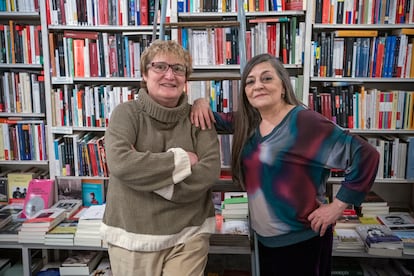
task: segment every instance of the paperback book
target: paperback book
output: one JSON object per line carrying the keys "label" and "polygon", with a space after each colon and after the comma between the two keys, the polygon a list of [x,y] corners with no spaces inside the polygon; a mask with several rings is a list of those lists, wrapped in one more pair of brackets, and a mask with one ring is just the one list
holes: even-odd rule
{"label": "paperback book", "polygon": [[380,222],[385,225],[389,228],[394,231],[401,231],[414,230],[414,217],[412,217],[410,213],[406,212],[390,212],[389,214],[383,215],[378,215],[377,217]]}
{"label": "paperback book", "polygon": [[23,209],[23,213],[27,218],[31,218],[38,212],[43,209],[49,208],[53,204],[54,198],[54,180],[50,179],[32,179],[29,183],[27,193],[25,197]]}

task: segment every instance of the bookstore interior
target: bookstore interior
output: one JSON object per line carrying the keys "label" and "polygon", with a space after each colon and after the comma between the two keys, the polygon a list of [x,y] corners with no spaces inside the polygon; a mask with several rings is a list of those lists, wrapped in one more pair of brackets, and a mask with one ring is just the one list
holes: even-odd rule
{"label": "bookstore interior", "polygon": [[[260,53],[269,53],[280,59],[289,73],[296,95],[307,107],[316,111],[348,131],[364,138],[379,151],[380,157],[378,172],[374,183],[361,206],[348,206],[334,228],[332,275],[414,275],[414,0],[217,0],[213,1],[191,0],[0,0],[0,275],[112,275],[105,242],[98,235],[105,207],[106,193],[110,176],[106,161],[104,135],[112,111],[118,104],[135,99],[141,82],[140,54],[155,39],[178,41],[192,55],[193,71],[185,87],[190,105],[196,98],[207,97],[214,112],[236,112],[241,73],[247,60]],[[209,256],[205,276],[260,275],[257,265],[257,244],[249,226],[248,198],[246,193],[232,182],[230,169],[232,133],[219,133],[222,172],[213,189],[212,198],[216,213],[216,233],[211,236]],[[326,189],[326,199],[333,200],[344,178],[344,171],[332,168]]]}

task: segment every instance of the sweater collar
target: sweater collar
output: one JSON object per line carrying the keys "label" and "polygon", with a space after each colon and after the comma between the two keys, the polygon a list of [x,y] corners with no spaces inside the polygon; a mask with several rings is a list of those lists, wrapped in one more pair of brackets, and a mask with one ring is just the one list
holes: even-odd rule
{"label": "sweater collar", "polygon": [[161,105],[154,101],[148,94],[147,90],[140,88],[138,96],[138,101],[141,105],[143,110],[150,116],[159,121],[168,123],[175,122],[179,120],[184,116],[188,116],[189,106],[187,96],[184,92],[180,98],[177,106],[173,108],[168,108]]}

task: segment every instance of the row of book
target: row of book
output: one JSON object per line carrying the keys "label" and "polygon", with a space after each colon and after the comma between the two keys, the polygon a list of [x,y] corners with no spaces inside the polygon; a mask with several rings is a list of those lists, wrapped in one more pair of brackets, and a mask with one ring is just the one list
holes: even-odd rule
{"label": "row of book", "polygon": [[98,86],[64,85],[63,88],[56,88],[51,90],[52,112],[52,125],[58,127],[62,126],[81,127],[107,127],[111,113],[118,104],[134,99],[137,94],[137,89],[129,86],[97,85]]}
{"label": "row of book", "polygon": [[385,179],[389,178],[400,179],[414,179],[414,137],[410,137],[406,139],[395,137],[379,138],[369,137],[368,142],[375,147],[380,154],[380,158],[379,163],[377,174],[377,179]]}
{"label": "row of book", "polygon": [[42,207],[50,207],[55,200],[56,194],[58,200],[80,200],[83,206],[89,206],[104,203],[107,186],[107,181],[102,179],[78,179],[62,178],[55,182],[48,179],[48,172],[43,170],[33,168],[25,171],[5,171],[0,174],[0,206],[11,204],[19,204],[24,205],[25,201],[29,201],[33,197],[35,202],[42,197],[42,204],[36,206],[30,212],[38,211]]}
{"label": "row of book", "polygon": [[337,0],[333,1],[329,0],[317,0],[315,7],[315,23],[332,24],[409,24],[414,22],[414,5],[412,1],[375,0]]}
{"label": "row of book", "polygon": [[[263,53],[269,53],[281,59],[284,64],[302,64],[303,60],[305,29],[305,24],[296,17],[280,17],[276,18],[249,19],[250,28],[246,32],[246,57],[248,61],[253,56]],[[192,56],[194,65],[211,65],[234,64],[239,64],[239,49],[237,43],[238,29],[231,27],[218,27],[214,28],[207,28],[203,30],[199,30],[188,28],[179,29],[179,39],[184,48],[188,49]]]}
{"label": "row of book", "polygon": [[413,29],[398,29],[391,34],[385,33],[380,33],[376,30],[339,30],[331,32],[321,32],[314,37],[312,41],[312,49],[311,68],[313,68],[313,76],[322,77],[354,77],[411,78],[414,76],[413,63],[413,41],[412,37],[413,33]]}
{"label": "row of book", "polygon": [[99,136],[92,132],[80,132],[57,137],[54,141],[55,155],[54,157],[55,167],[57,175],[66,176],[94,176],[109,177],[109,171],[107,166],[105,148],[105,143],[104,136]]}
{"label": "row of book", "polygon": [[45,125],[43,120],[10,120],[6,119],[4,120],[0,119],[0,160],[30,160],[41,161],[48,160],[48,157],[46,147],[46,142]]}
{"label": "row of book", "polygon": [[0,48],[3,49],[0,53],[0,63],[14,64],[18,63],[31,64],[43,64],[43,56],[41,38],[41,25],[33,25],[19,24],[12,20],[9,20],[9,24],[0,24]]}
{"label": "row of book", "polygon": [[45,92],[44,76],[39,74],[23,72],[0,72],[0,112],[19,113],[45,113],[46,109]]}
{"label": "row of book", "polygon": [[1,0],[0,3],[0,11],[13,12],[35,12],[39,11],[39,1],[37,0]]}
{"label": "row of book", "polygon": [[311,87],[308,97],[308,104],[310,108],[322,114],[342,127],[352,129],[414,129],[414,91],[390,90],[383,90],[366,88],[362,85],[357,86],[351,85],[344,85],[346,86]]}
{"label": "row of book", "polygon": [[[225,0],[208,1],[194,0],[178,0],[178,12],[200,13],[203,12],[237,12],[238,8],[237,5],[237,1]],[[300,0],[290,0],[286,1],[278,0],[256,0],[258,1],[250,0],[245,0],[243,3],[243,9],[247,12],[268,12],[275,11],[298,10],[306,10],[306,1]]]}
{"label": "row of book", "polygon": [[[155,0],[129,0],[131,1],[119,0],[112,1],[104,0],[79,0],[67,2],[63,0],[46,0],[46,13],[48,25],[95,26],[103,25],[126,26],[152,25],[154,21],[156,14],[160,12],[160,7],[155,6]],[[171,4],[168,0],[168,12],[171,8]],[[171,17],[168,13],[167,18]]]}
{"label": "row of book", "polygon": [[118,33],[113,34],[104,32],[78,31],[71,31],[67,30],[62,33],[49,33],[50,53],[51,57],[52,77],[62,77],[66,78],[81,77],[127,77],[140,78],[141,76],[139,61],[141,52],[149,45],[151,35],[143,34],[138,37],[129,36]]}

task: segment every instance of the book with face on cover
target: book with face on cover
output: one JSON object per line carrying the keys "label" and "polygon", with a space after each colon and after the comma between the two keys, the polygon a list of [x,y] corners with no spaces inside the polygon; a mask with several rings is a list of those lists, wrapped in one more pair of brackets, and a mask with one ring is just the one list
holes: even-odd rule
{"label": "book with face on cover", "polygon": [[396,231],[407,231],[409,230],[414,231],[414,218],[410,213],[406,212],[390,212],[389,214],[379,215],[377,215],[378,220],[383,224],[389,227],[391,230]]}

